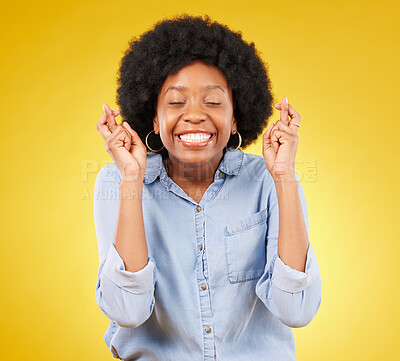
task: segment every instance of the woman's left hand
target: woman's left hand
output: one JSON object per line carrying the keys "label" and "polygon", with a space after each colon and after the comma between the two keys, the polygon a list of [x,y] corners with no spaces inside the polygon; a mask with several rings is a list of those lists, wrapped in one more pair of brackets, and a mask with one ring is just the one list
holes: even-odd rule
{"label": "woman's left hand", "polygon": [[[272,123],[268,126],[267,130],[263,135],[263,151],[262,151],[266,166],[274,180],[274,181],[282,179],[295,179],[295,158],[299,139],[297,133],[299,127],[293,124],[294,123],[300,124],[300,116],[291,105],[288,104],[287,97],[284,97],[281,103],[274,104],[275,108],[280,110],[280,119],[276,123]],[[291,119],[288,118],[290,114]]]}

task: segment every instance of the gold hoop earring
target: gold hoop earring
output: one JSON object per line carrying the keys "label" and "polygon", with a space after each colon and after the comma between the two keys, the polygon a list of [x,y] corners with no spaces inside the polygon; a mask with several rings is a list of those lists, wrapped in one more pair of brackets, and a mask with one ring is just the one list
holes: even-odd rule
{"label": "gold hoop earring", "polygon": [[154,129],[148,133],[145,139],[146,146],[152,151],[155,152],[157,152],[163,149],[164,148],[164,144],[163,147],[158,150],[153,150],[148,144],[148,140],[147,140],[150,133],[156,130],[154,130]]}
{"label": "gold hoop earring", "polygon": [[240,146],[242,142],[242,139],[240,134],[237,130],[235,133],[235,134],[237,133],[239,137],[239,143],[238,145],[233,151],[229,150],[227,146],[226,147],[227,150],[231,152],[233,152],[237,150]]}

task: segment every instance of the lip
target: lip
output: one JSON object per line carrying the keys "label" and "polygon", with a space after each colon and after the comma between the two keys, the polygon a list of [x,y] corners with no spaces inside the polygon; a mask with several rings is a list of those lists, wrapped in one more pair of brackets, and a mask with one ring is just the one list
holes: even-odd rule
{"label": "lip", "polygon": [[201,148],[205,147],[211,143],[213,142],[216,137],[216,133],[212,133],[204,131],[186,131],[178,134],[197,133],[201,132],[204,133],[208,133],[212,134],[211,138],[205,141],[201,142],[187,142],[179,138],[179,137],[177,133],[175,136],[178,142],[178,143],[182,144],[185,148]]}

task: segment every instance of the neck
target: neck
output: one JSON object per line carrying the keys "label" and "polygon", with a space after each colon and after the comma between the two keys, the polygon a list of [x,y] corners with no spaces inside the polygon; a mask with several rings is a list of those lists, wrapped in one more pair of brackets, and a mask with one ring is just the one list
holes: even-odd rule
{"label": "neck", "polygon": [[224,155],[225,151],[222,151],[219,155],[215,157],[204,163],[187,163],[183,162],[176,158],[169,156],[164,160],[164,164],[168,174],[168,176],[176,182],[185,183],[192,183],[197,184],[212,183],[214,180],[214,176],[217,169]]}

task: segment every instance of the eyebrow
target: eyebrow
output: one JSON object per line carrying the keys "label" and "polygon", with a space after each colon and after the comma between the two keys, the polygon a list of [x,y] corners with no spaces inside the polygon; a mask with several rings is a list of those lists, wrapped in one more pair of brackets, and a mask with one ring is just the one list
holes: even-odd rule
{"label": "eyebrow", "polygon": [[[174,90],[172,89],[179,90],[188,90],[188,88],[183,86],[171,86],[167,88],[164,94],[164,95],[170,90]],[[223,91],[225,94],[225,91],[221,86],[217,85],[208,85],[202,88],[206,90],[213,89],[219,89]]]}

